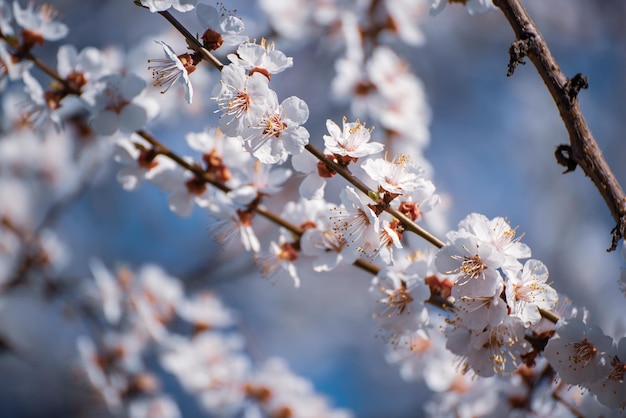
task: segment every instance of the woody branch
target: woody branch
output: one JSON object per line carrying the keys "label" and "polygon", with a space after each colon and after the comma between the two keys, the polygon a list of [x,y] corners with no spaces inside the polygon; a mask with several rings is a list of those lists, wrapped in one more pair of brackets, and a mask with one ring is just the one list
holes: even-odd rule
{"label": "woody branch", "polygon": [[549,91],[558,109],[570,139],[570,145],[559,145],[555,153],[558,163],[567,167],[566,172],[573,171],[578,165],[591,180],[599,191],[606,203],[616,223],[615,227],[612,231],[612,245],[607,251],[615,250],[619,242],[626,235],[626,197],[619,183],[604,158],[593,135],[590,130],[580,108],[577,96],[579,90],[587,87],[586,78],[578,74],[571,79],[564,75],[534,23],[518,0],[493,0],[494,4],[502,11],[515,33],[517,39],[512,45],[510,51],[511,58],[508,75],[512,75],[517,64],[523,63],[524,57],[528,57],[535,67]]}

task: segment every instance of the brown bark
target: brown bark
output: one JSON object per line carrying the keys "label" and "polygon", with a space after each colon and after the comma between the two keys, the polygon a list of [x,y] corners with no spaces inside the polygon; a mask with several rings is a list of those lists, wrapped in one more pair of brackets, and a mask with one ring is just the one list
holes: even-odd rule
{"label": "brown bark", "polygon": [[621,187],[604,158],[582,114],[577,97],[579,90],[587,87],[586,78],[578,74],[570,79],[563,74],[534,23],[518,0],[493,0],[494,4],[502,11],[515,33],[517,40],[513,42],[510,51],[511,58],[508,75],[512,75],[517,65],[523,62],[524,57],[528,57],[536,68],[553,98],[570,138],[570,145],[560,145],[555,153],[558,163],[567,167],[565,172],[573,171],[578,165],[591,180],[599,191],[606,203],[617,225],[612,231],[612,246],[606,251],[614,251],[626,232],[626,198]]}

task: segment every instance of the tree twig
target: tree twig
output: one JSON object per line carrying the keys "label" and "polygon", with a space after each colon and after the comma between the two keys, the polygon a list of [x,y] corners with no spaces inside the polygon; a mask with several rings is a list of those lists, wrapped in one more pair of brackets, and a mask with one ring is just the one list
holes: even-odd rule
{"label": "tree twig", "polygon": [[[621,187],[604,158],[582,114],[577,97],[579,90],[587,87],[587,79],[579,73],[570,79],[563,74],[534,23],[518,0],[493,0],[494,4],[500,8],[514,31],[517,39],[513,43],[510,51],[511,59],[509,66],[508,75],[512,75],[517,65],[523,62],[523,57],[527,56],[536,68],[548,89],[557,107],[570,138],[570,146],[561,145],[557,149],[556,156],[559,164],[566,166],[568,171],[573,171],[578,165],[595,185],[605,201],[616,223],[615,228],[611,231],[612,235],[611,247],[607,251],[615,250],[619,242],[626,234],[626,197]],[[563,148],[567,146],[567,159],[563,153]]]}

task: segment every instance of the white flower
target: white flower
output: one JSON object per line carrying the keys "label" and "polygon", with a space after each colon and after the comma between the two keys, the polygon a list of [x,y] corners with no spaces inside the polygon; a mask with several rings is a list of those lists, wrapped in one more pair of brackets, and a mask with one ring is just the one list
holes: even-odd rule
{"label": "white flower", "polygon": [[506,294],[507,303],[511,309],[511,314],[520,318],[527,325],[536,323],[541,320],[541,315],[538,309],[548,310],[552,310],[555,306],[558,300],[558,294],[546,281],[548,278],[548,271],[545,265],[541,261],[535,260],[528,260],[517,277],[509,277],[507,281]]}
{"label": "white flower", "polygon": [[378,153],[382,151],[384,147],[381,143],[370,142],[371,131],[361,124],[359,120],[349,123],[344,116],[343,123],[343,129],[340,129],[336,123],[329,119],[326,121],[326,126],[330,135],[324,135],[325,148],[325,152],[334,154],[338,156],[345,156],[353,158],[358,158]]}
{"label": "white flower", "polygon": [[587,385],[608,374],[605,353],[610,351],[612,346],[612,338],[605,335],[599,327],[587,325],[575,317],[568,320],[558,320],[556,331],[558,336],[551,337],[543,352],[546,358],[564,382],[572,385],[581,384]]}
{"label": "white flower", "polygon": [[193,89],[189,76],[195,69],[191,54],[185,54],[177,56],[171,47],[162,41],[154,41],[161,45],[165,54],[165,59],[152,59],[147,62],[157,64],[147,68],[152,71],[153,78],[155,78],[154,86],[164,87],[161,93],[167,92],[172,85],[178,80],[182,82],[185,88],[185,100],[191,105],[193,96]]}
{"label": "white flower", "polygon": [[221,72],[221,89],[218,96],[212,98],[220,108],[220,127],[227,136],[240,136],[245,128],[258,127],[264,115],[276,109],[270,105],[277,102],[276,93],[270,89],[268,79],[260,73],[255,73],[248,77],[243,67],[233,63],[223,68]]}
{"label": "white flower", "polygon": [[105,73],[105,67],[102,53],[97,48],[89,47],[85,48],[78,53],[76,49],[73,45],[64,45],[59,48],[57,55],[57,68],[60,75],[64,78],[74,80],[79,76],[83,78],[85,82],[90,82],[96,80]]}
{"label": "white flower", "polygon": [[270,111],[264,114],[256,125],[252,125],[249,130],[244,130],[245,147],[260,161],[266,164],[284,163],[289,155],[301,154],[309,139],[309,132],[301,125],[308,119],[309,113],[308,107],[304,101],[292,95],[283,101],[279,106],[269,101]]}
{"label": "white flower", "polygon": [[[334,98],[338,100],[350,100],[352,114],[366,115],[385,130],[387,151],[402,152],[403,148],[409,148],[415,159],[419,159],[415,152],[422,149],[428,143],[430,136],[428,125],[431,118],[431,113],[422,83],[410,70],[410,66],[388,47],[381,46],[374,49],[369,59],[365,61],[360,53],[340,60],[336,65],[337,75],[331,85]],[[400,141],[406,142],[406,147],[400,147]]]}
{"label": "white flower", "polygon": [[276,417],[285,416],[308,418],[309,417],[351,418],[347,412],[340,410],[332,410],[325,399],[315,392],[311,382],[293,373],[283,359],[277,358],[271,358],[262,364],[254,374],[247,379],[246,386],[246,393],[248,398],[258,404],[262,410],[262,416]]}
{"label": "white flower", "polygon": [[341,193],[340,197],[342,202],[342,206],[334,210],[331,215],[335,231],[345,240],[347,245],[351,251],[355,251],[360,254],[371,256],[377,251],[380,245],[380,238],[379,233],[380,227],[380,223],[379,219],[373,210],[365,203],[361,199],[359,194],[352,188],[348,186]]}
{"label": "white flower", "polygon": [[380,188],[390,193],[400,195],[415,190],[419,187],[426,181],[423,177],[423,170],[417,168],[410,164],[410,160],[408,156],[404,155],[399,155],[392,162],[382,158],[368,160],[361,166],[365,171],[373,180],[377,182]]}
{"label": "white flower", "polygon": [[131,72],[125,75],[113,74],[107,75],[99,79],[94,89],[86,92],[81,96],[89,106],[92,112],[91,125],[95,132],[102,135],[111,135],[119,129],[123,132],[129,133],[143,128],[148,119],[148,113],[145,107],[132,100],[143,91],[146,83],[139,77]]}
{"label": "white flower", "polygon": [[456,0],[452,1],[448,0],[434,0],[430,10],[430,15],[436,15],[440,13],[445,7],[448,2],[454,2],[464,4],[470,14],[483,13],[496,8],[496,7],[491,0]]}
{"label": "white flower", "polygon": [[36,42],[43,43],[43,40],[56,41],[65,37],[69,31],[68,27],[63,23],[55,21],[58,14],[50,5],[43,5],[35,10],[34,2],[30,2],[26,9],[21,9],[17,0],[13,2],[13,12],[17,23],[24,29],[29,31],[30,35],[39,38]]}
{"label": "white flower", "polygon": [[619,341],[616,347],[612,348],[607,354],[608,372],[589,385],[590,390],[595,394],[601,403],[611,408],[618,409],[623,413],[626,406],[626,399],[624,395],[626,392],[626,337],[622,337]]}
{"label": "white flower", "polygon": [[425,41],[424,35],[418,26],[424,17],[424,13],[426,8],[423,1],[418,3],[413,0],[395,0],[384,3],[389,12],[389,16],[393,21],[394,32],[396,32],[397,36],[409,45],[416,46],[422,45]]}
{"label": "white flower", "polygon": [[167,395],[159,395],[156,397],[133,399],[128,406],[128,418],[181,418],[182,415],[175,401]]}
{"label": "white flower", "polygon": [[163,190],[171,195],[168,196],[168,205],[171,211],[181,217],[186,218],[191,216],[195,202],[202,206],[206,205],[205,201],[209,199],[209,189],[204,179],[200,178],[188,171],[182,168],[172,160],[166,158],[147,174],[146,178]]}
{"label": "white flower", "polygon": [[89,266],[98,291],[98,296],[100,300],[105,318],[110,324],[118,324],[122,316],[122,306],[124,294],[116,278],[104,265],[100,259],[93,259],[89,261]]}
{"label": "white flower", "polygon": [[237,209],[236,205],[227,197],[221,194],[216,194],[215,198],[208,203],[206,208],[218,221],[208,228],[213,235],[215,240],[222,245],[228,245],[234,238],[239,237],[244,248],[248,251],[256,252],[260,251],[260,244],[256,236],[252,227],[252,221],[254,216],[254,212],[250,210]]}
{"label": "white flower", "polygon": [[270,195],[274,194],[280,191],[284,182],[291,177],[291,170],[279,167],[275,168],[269,165],[262,164],[256,160],[251,160],[242,168],[246,179],[241,181],[245,183],[227,194],[237,203],[242,204],[249,204],[261,194]]}
{"label": "white flower", "polygon": [[[317,272],[331,271],[341,263],[350,264],[356,260],[358,253],[343,250],[346,248],[346,242],[342,234],[333,229],[333,223],[328,215],[335,206],[321,199],[308,200],[301,198],[297,204],[288,204],[282,215],[287,219],[291,219],[306,230],[300,239],[301,250],[303,254],[314,257],[313,262],[313,269]],[[293,215],[307,213],[307,218],[303,219],[301,215],[297,220]],[[295,213],[290,217],[290,212]]]}
{"label": "white flower", "polygon": [[269,78],[270,74],[276,74],[281,72],[293,65],[293,58],[285,55],[282,51],[276,50],[273,42],[268,44],[263,37],[260,44],[247,42],[240,45],[237,50],[237,54],[229,54],[228,57],[231,62],[236,62],[251,73],[257,71],[261,72]]}
{"label": "white flower", "polygon": [[151,146],[138,135],[133,133],[129,138],[121,138],[116,143],[116,148],[114,154],[114,160],[125,167],[120,168],[117,175],[117,179],[125,190],[129,191],[134,190],[141,185],[150,171],[167,158],[161,155],[157,155],[151,150]]}
{"label": "white flower", "polygon": [[454,285],[452,289],[452,295],[455,299],[455,306],[459,309],[455,312],[457,320],[455,324],[459,323],[463,326],[472,330],[482,330],[488,327],[494,327],[501,323],[507,314],[507,305],[504,300],[500,297],[504,287],[502,280],[497,280],[486,282],[492,287],[482,286],[479,294],[472,294],[468,292],[466,287],[461,285]]}
{"label": "white flower", "polygon": [[503,217],[496,217],[490,220],[482,214],[472,213],[459,222],[458,229],[460,230],[450,232],[448,236],[451,239],[456,236],[464,236],[468,235],[473,236],[493,246],[496,250],[504,255],[505,260],[502,266],[503,272],[509,277],[516,277],[522,266],[518,259],[527,258],[531,256],[531,249],[525,244],[520,242],[520,238],[515,238],[516,232]]}
{"label": "white flower", "polygon": [[324,196],[324,191],[326,184],[326,179],[334,176],[336,172],[328,170],[326,165],[321,162],[311,154],[307,152],[303,152],[292,156],[291,161],[292,165],[295,170],[306,174],[305,178],[301,183],[299,187],[299,192],[301,196],[307,199],[322,199]]}
{"label": "white flower", "polygon": [[463,372],[472,371],[477,375],[483,377],[489,377],[513,371],[520,361],[520,355],[526,353],[529,348],[524,339],[524,326],[521,320],[506,315],[501,323],[494,327],[487,327],[482,330],[472,330],[462,327],[449,327],[446,331],[447,342],[446,347],[451,351],[461,357]]}
{"label": "white flower", "polygon": [[202,132],[194,133],[188,133],[185,137],[187,144],[193,149],[199,152],[203,153],[202,159],[205,164],[204,168],[205,172],[219,181],[233,188],[245,183],[248,178],[243,172],[252,159],[251,155],[243,148],[243,141],[241,137],[228,137],[216,127]]}
{"label": "white flower", "polygon": [[133,294],[134,298],[140,297],[145,298],[152,307],[155,315],[160,322],[164,323],[172,319],[177,308],[184,298],[184,294],[182,284],[178,278],[168,275],[166,271],[158,265],[154,264],[147,264],[142,267],[137,274],[138,278],[138,285]]}
{"label": "white flower", "polygon": [[0,0],[0,31],[5,35],[13,35],[14,33],[12,25],[13,18],[12,7],[3,0]]}
{"label": "white flower", "polygon": [[279,276],[287,274],[293,281],[296,288],[300,287],[301,281],[298,273],[298,269],[294,263],[299,257],[299,250],[294,246],[292,242],[288,242],[281,234],[279,243],[272,241],[268,252],[258,253],[255,258],[256,262],[260,269],[264,279],[277,280]]}
{"label": "white flower", "polygon": [[26,119],[35,129],[40,128],[43,124],[49,120],[53,122],[57,127],[61,127],[61,121],[59,116],[55,109],[51,109],[48,104],[45,97],[44,91],[39,83],[28,71],[24,71],[22,76],[25,86],[25,90],[28,95],[27,99],[23,105],[26,115]]}
{"label": "white flower", "polygon": [[[0,82],[4,83],[7,77],[11,80],[17,80],[21,78],[23,73],[27,71],[32,65],[32,61],[26,60],[21,60],[17,62],[14,62],[13,57],[9,52],[4,42],[0,42]],[[0,91],[5,87],[0,85]]]}
{"label": "white flower", "polygon": [[248,36],[242,34],[245,28],[243,21],[239,18],[234,16],[223,8],[219,12],[215,7],[200,3],[196,9],[197,17],[201,24],[207,28],[202,37],[204,47],[211,51],[218,49],[222,46],[229,48],[242,44],[248,40]]}
{"label": "white flower", "polygon": [[231,415],[242,407],[245,400],[242,388],[251,368],[250,360],[242,353],[244,342],[239,334],[229,335],[212,331],[205,331],[191,339],[179,337],[172,337],[167,341],[166,348],[160,355],[160,362],[163,368],[176,376],[185,389],[200,397],[201,403],[212,415],[223,416]]}
{"label": "white flower", "polygon": [[398,227],[399,225],[397,221],[388,221],[386,220],[382,222],[379,235],[379,240],[380,242],[379,247],[376,253],[381,257],[385,264],[389,265],[394,263],[393,248],[403,248],[400,241],[401,235],[398,231]]}
{"label": "white flower", "polygon": [[456,281],[459,285],[466,286],[465,290],[467,293],[470,289],[474,289],[470,294],[474,296],[487,294],[491,294],[494,285],[494,281],[502,280],[497,270],[501,267],[504,261],[504,256],[500,253],[492,246],[487,243],[482,242],[471,236],[466,237],[458,237],[453,242],[442,247],[437,254],[435,263],[439,272],[443,274],[459,274]]}
{"label": "white flower", "polygon": [[77,347],[79,365],[86,376],[90,384],[104,399],[111,412],[120,412],[122,404],[121,396],[119,389],[110,382],[100,361],[101,357],[94,343],[89,337],[83,336],[79,336],[76,343]]}
{"label": "white flower", "polygon": [[415,331],[424,327],[428,320],[428,313],[423,303],[430,297],[430,290],[421,277],[409,268],[403,270],[395,268],[382,269],[372,281],[370,291],[376,299],[376,306],[373,313],[373,318],[379,325],[383,334],[387,338],[395,339],[405,331]]}
{"label": "white flower", "polygon": [[204,292],[195,295],[192,299],[186,298],[176,307],[178,313],[181,318],[191,323],[198,329],[212,329],[217,327],[224,328],[235,325],[235,316],[230,310],[226,308],[219,298],[214,293]]}
{"label": "white flower", "polygon": [[141,4],[149,8],[150,11],[153,12],[164,11],[172,7],[176,10],[182,12],[186,12],[192,10],[195,6],[198,0],[141,0]]}
{"label": "white flower", "polygon": [[306,255],[314,257],[313,266],[314,271],[319,272],[324,272],[333,270],[340,264],[352,264],[357,258],[359,254],[355,252],[343,251],[346,247],[346,242],[344,237],[332,228],[330,222],[323,224],[318,222],[315,228],[307,229],[302,236],[300,241],[302,253]]}

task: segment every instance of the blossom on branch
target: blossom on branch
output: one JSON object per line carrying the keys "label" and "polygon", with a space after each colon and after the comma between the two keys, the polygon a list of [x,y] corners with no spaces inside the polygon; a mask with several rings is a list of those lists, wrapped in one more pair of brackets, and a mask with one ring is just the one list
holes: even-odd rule
{"label": "blossom on branch", "polygon": [[22,9],[19,5],[18,1],[13,1],[13,13],[16,21],[23,29],[24,42],[28,45],[43,44],[44,40],[55,41],[59,40],[67,36],[69,30],[66,25],[55,20],[59,14],[49,5],[43,5],[35,10],[34,2],[30,2],[26,9]]}
{"label": "blossom on branch", "polygon": [[26,101],[22,104],[25,114],[24,120],[27,120],[34,129],[40,128],[46,121],[52,121],[57,127],[61,127],[61,120],[57,110],[58,103],[53,100],[48,102],[46,94],[39,83],[28,71],[23,71],[22,78],[25,86],[25,90],[28,95]]}
{"label": "blossom on branch", "polygon": [[326,122],[326,126],[330,135],[324,135],[325,153],[331,153],[337,156],[348,157],[355,159],[375,154],[381,152],[384,148],[383,144],[375,142],[370,142],[371,130],[366,128],[360,121],[350,122],[344,117],[343,122],[343,129],[340,129],[336,123],[329,119]]}
{"label": "blossom on branch", "polygon": [[279,164],[284,162],[289,155],[301,154],[309,139],[309,132],[301,125],[306,122],[309,116],[309,110],[307,104],[302,100],[294,96],[287,98],[279,106],[275,95],[270,95],[267,104],[269,111],[261,116],[256,125],[252,125],[243,131],[244,145],[249,152],[260,161],[266,164]]}
{"label": "blossom on branch", "polygon": [[238,48],[236,54],[229,54],[228,58],[231,62],[239,64],[251,74],[258,71],[265,75],[269,79],[271,74],[276,74],[281,72],[288,68],[292,67],[293,63],[293,58],[286,56],[282,51],[276,50],[273,42],[269,43],[263,37],[260,44],[248,42],[242,43]]}
{"label": "blossom on branch", "polygon": [[156,12],[168,10],[169,8],[173,8],[180,12],[186,12],[194,9],[197,3],[197,0],[141,0],[141,4],[149,8],[152,13]]}
{"label": "blossom on branch", "polygon": [[91,125],[95,132],[102,135],[113,135],[118,129],[127,133],[143,128],[148,119],[148,108],[151,103],[140,103],[136,98],[143,90],[146,84],[142,79],[133,73],[124,75],[112,74],[101,77],[95,84],[94,88],[86,92],[81,96],[92,112]]}
{"label": "blossom on branch", "polygon": [[138,135],[133,133],[129,138],[121,138],[116,141],[114,155],[114,160],[124,166],[118,170],[117,179],[125,190],[131,191],[139,187],[145,179],[149,177],[149,172],[156,167],[167,158],[154,152],[149,144]]}
{"label": "blossom on branch", "polygon": [[525,264],[522,271],[518,275],[514,277],[509,276],[506,289],[506,297],[507,303],[511,308],[511,314],[519,317],[526,324],[534,324],[541,320],[540,308],[547,311],[554,309],[558,300],[558,293],[546,282],[548,278],[548,271],[545,265],[539,260],[528,260]]}
{"label": "blossom on branch", "polygon": [[220,128],[228,136],[240,136],[246,128],[259,126],[263,116],[273,110],[272,103],[277,103],[276,93],[269,88],[268,78],[257,72],[248,77],[243,67],[233,63],[223,68],[221,72],[221,89],[217,96],[212,98],[220,108]]}
{"label": "blossom on branch", "polygon": [[401,195],[405,193],[414,191],[428,181],[423,176],[423,170],[412,165],[408,156],[400,154],[393,161],[389,161],[383,158],[369,159],[361,166],[369,176],[371,178],[378,183],[379,188],[394,195]]}
{"label": "blossom on branch", "polygon": [[479,13],[484,13],[497,8],[494,4],[492,0],[434,0],[431,6],[430,11],[430,15],[436,15],[440,13],[445,7],[447,3],[459,3],[465,6],[471,15]]}
{"label": "blossom on branch", "polygon": [[361,199],[361,195],[356,192],[352,187],[348,186],[341,192],[340,197],[343,205],[333,210],[330,217],[334,224],[334,228],[341,238],[345,240],[348,247],[351,251],[359,255],[373,256],[378,250],[380,246],[380,222],[378,217],[374,211]]}
{"label": "blossom on branch", "polygon": [[223,46],[228,49],[248,41],[248,36],[242,34],[245,28],[243,21],[226,10],[222,7],[219,11],[214,7],[202,3],[197,6],[196,11],[197,17],[201,24],[207,28],[202,37],[203,46],[210,51],[216,50]]}
{"label": "blossom on branch", "polygon": [[213,235],[214,239],[220,244],[225,246],[231,243],[236,237],[240,238],[242,244],[246,251],[260,252],[260,244],[252,227],[252,222],[254,215],[253,210],[241,208],[237,205],[227,196],[218,192],[211,201],[207,202],[206,208],[211,215],[217,219],[216,223],[210,226],[209,230]]}
{"label": "blossom on branch", "polygon": [[185,88],[185,100],[191,105],[193,97],[193,88],[189,76],[195,69],[192,54],[184,54],[177,56],[169,45],[162,41],[154,41],[162,46],[166,57],[162,59],[152,59],[147,62],[156,64],[147,68],[152,71],[152,75],[155,79],[154,86],[164,87],[161,93],[166,93],[176,81],[180,80]]}
{"label": "blossom on branch", "polygon": [[547,359],[565,383],[574,385],[579,384],[588,385],[607,375],[610,368],[605,354],[612,350],[612,338],[605,335],[599,327],[587,324],[576,318],[571,318],[566,320],[560,320],[557,324],[556,331],[559,337],[554,337],[549,340],[544,352]]}
{"label": "blossom on branch", "polygon": [[15,62],[12,54],[8,50],[4,42],[0,42],[0,91],[5,89],[7,78],[12,81],[21,79],[23,74],[32,66],[32,62],[23,60]]}

